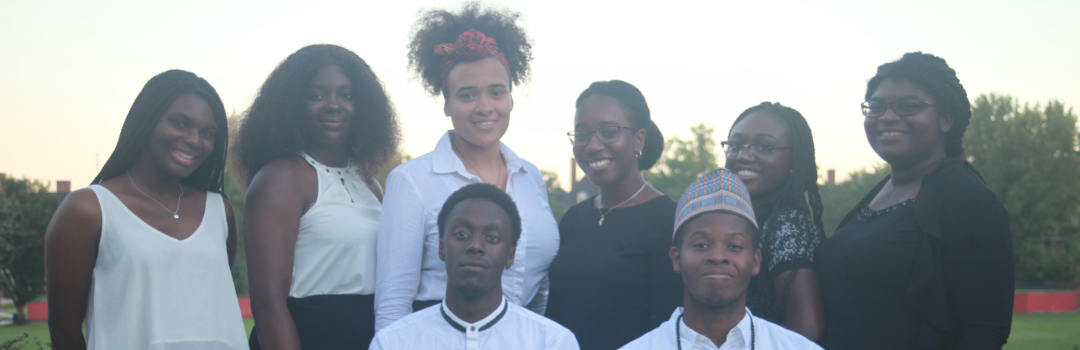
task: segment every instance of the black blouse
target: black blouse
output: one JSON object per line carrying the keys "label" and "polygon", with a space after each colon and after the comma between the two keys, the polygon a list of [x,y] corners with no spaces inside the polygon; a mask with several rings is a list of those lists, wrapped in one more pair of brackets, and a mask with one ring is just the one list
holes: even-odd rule
{"label": "black blouse", "polygon": [[1009,336],[1014,295],[1014,271],[1011,236],[1007,214],[995,195],[973,174],[948,158],[938,169],[923,178],[920,190],[915,199],[877,212],[865,208],[889,178],[872,190],[839,225],[837,232],[820,247],[817,257],[826,323],[823,346],[831,350],[858,349],[1000,349]]}
{"label": "black blouse", "polygon": [[598,225],[600,215],[591,198],[570,208],[560,221],[560,249],[549,270],[550,288],[546,316],[566,327],[574,333],[582,349],[616,349],[652,330],[668,319],[676,307],[681,305],[683,295],[681,278],[674,271],[668,253],[671,247],[676,203],[667,196],[660,196],[641,204],[625,208],[617,208],[606,214],[603,226]]}
{"label": "black blouse", "polygon": [[762,234],[761,243],[762,260],[759,273],[752,278],[747,295],[747,305],[754,315],[778,324],[784,322],[784,314],[777,296],[781,291],[775,290],[775,278],[780,273],[800,268],[814,268],[814,252],[821,243],[824,233],[815,224],[807,208],[801,207],[782,211],[765,220],[761,230]]}

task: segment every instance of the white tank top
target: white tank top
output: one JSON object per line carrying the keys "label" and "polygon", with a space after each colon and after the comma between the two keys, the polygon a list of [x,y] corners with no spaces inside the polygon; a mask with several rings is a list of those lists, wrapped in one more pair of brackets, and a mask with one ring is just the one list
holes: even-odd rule
{"label": "white tank top", "polygon": [[228,262],[226,243],[228,232],[224,204],[220,193],[207,192],[205,210],[200,225],[189,238],[178,240],[159,231],[136,216],[109,190],[99,185],[91,185],[101,206],[102,226],[97,257],[92,276],[86,323],[90,349],[211,350],[248,349],[245,330]]}
{"label": "white tank top", "polygon": [[382,208],[381,204],[363,180],[364,173],[350,162],[345,168],[328,167],[305,153],[300,153],[318,174],[318,196],[315,202],[301,218],[295,250],[292,281],[289,296],[297,298],[318,295],[362,294],[369,295],[374,293],[374,286],[376,237]]}

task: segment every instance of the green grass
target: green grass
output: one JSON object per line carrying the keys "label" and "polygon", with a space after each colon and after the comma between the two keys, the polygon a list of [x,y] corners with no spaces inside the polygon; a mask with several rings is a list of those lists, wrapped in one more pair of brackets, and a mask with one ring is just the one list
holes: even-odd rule
{"label": "green grass", "polygon": [[[1048,349],[1057,349],[1070,350],[1075,345],[1080,345],[1080,312],[1067,312],[1065,313],[1033,314],[1014,314],[1012,330],[1008,343],[1004,348],[1008,350],[1019,349],[1031,350]],[[46,322],[37,322],[26,325],[16,325],[0,326],[0,342],[14,338],[26,333],[41,340],[42,345],[49,342],[49,334]],[[254,324],[252,319],[244,319],[245,325],[249,335]]]}

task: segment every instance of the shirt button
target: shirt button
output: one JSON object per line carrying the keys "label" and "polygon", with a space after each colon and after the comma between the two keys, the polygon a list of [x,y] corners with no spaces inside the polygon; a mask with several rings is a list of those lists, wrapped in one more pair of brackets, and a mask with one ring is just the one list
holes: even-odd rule
{"label": "shirt button", "polygon": [[476,331],[475,327],[474,326],[470,328],[471,330],[472,331]]}

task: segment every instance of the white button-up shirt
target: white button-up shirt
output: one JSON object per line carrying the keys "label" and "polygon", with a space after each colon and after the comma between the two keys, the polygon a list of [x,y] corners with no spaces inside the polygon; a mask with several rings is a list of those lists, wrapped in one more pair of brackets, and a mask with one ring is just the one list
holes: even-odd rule
{"label": "white button-up shirt", "polygon": [[444,302],[409,315],[399,320],[377,333],[370,346],[369,350],[396,349],[433,349],[446,350],[517,349],[521,350],[538,349],[575,350],[579,349],[575,336],[566,328],[546,318],[515,304],[509,303],[504,298],[500,306],[486,317],[474,323],[465,322],[450,311]]}
{"label": "white button-up shirt", "polygon": [[[481,179],[467,171],[464,164],[451,148],[451,131],[447,131],[434,150],[397,167],[388,176],[377,240],[375,301],[376,309],[376,331],[380,330],[411,313],[413,301],[443,300],[446,287],[445,263],[438,256],[439,237],[437,217],[446,199],[455,191],[468,184],[481,183]],[[504,295],[510,303],[525,306],[542,315],[546,309],[548,290],[548,269],[559,248],[559,231],[547,200],[547,191],[540,171],[536,166],[522,159],[500,142],[500,149],[507,165],[506,193],[515,201],[522,221],[522,232],[516,248],[513,266],[502,274],[502,286]]]}
{"label": "white button-up shirt", "polygon": [[[620,348],[622,350],[676,349],[680,343],[683,349],[690,350],[731,350],[756,349],[764,350],[777,349],[808,350],[818,350],[823,349],[803,336],[763,319],[753,316],[748,308],[744,317],[735,327],[730,330],[724,343],[718,346],[705,336],[700,334],[689,328],[679,316],[683,314],[683,308],[679,307],[673,313],[669,321],[665,321],[657,328]],[[680,337],[677,341],[675,327],[679,327]]]}

